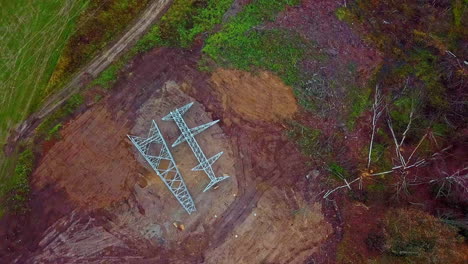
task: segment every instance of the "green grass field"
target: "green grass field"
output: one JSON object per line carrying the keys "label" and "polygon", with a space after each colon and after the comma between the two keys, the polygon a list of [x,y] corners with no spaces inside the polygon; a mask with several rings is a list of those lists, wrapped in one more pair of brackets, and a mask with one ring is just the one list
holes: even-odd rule
{"label": "green grass field", "polygon": [[[43,0],[39,1],[23,0],[2,1],[0,12],[0,136],[0,145],[5,144],[10,130],[27,117],[39,104],[41,99],[40,94],[45,89],[65,45],[74,31],[74,25],[78,16],[86,7],[88,0]],[[7,158],[0,151],[0,183],[5,181],[8,176],[13,174],[16,157]]]}

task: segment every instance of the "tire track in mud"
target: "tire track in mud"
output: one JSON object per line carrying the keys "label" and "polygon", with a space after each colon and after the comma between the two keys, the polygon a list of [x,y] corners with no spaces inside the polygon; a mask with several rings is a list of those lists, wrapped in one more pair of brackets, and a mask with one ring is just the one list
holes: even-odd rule
{"label": "tire track in mud", "polygon": [[[278,128],[271,127],[260,128],[261,132],[257,131],[254,133],[271,133],[276,134],[272,139],[266,140],[261,140],[258,144],[254,140],[246,131],[239,127],[234,129],[229,133],[233,139],[233,146],[237,147],[234,155],[240,160],[239,169],[243,173],[236,176],[238,184],[238,192],[235,199],[219,219],[223,222],[216,223],[216,229],[210,231],[210,247],[217,247],[225,242],[236,227],[242,224],[257,206],[258,201],[262,198],[263,194],[269,190],[272,186],[277,186],[280,182],[286,186],[289,185],[288,179],[280,177],[286,174],[285,163],[290,162],[284,157],[288,155],[288,148],[279,134]],[[262,156],[257,148],[261,149],[271,142],[277,142],[272,155]],[[267,169],[257,166],[256,161],[260,155],[261,159],[260,162],[265,164],[269,163]],[[297,170],[291,180],[296,178],[304,172],[299,166],[295,166]]]}

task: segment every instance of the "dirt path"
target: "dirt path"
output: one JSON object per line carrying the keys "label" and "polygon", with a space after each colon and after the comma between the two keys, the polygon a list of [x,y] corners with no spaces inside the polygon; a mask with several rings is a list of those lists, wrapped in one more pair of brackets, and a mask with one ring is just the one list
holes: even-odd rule
{"label": "dirt path", "polygon": [[152,24],[159,17],[173,0],[153,0],[147,9],[128,31],[113,45],[108,49],[104,51],[80,71],[76,75],[61,91],[51,96],[44,104],[41,109],[34,113],[29,118],[19,125],[9,142],[14,144],[18,139],[29,135],[41,120],[47,116],[60,106],[72,95],[84,87],[86,81],[90,76],[94,78],[113,62],[121,56],[128,47],[141,37]]}

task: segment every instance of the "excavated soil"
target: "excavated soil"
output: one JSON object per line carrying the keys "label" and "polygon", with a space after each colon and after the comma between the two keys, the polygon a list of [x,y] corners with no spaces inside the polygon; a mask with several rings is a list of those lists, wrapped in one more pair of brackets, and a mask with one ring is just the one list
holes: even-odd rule
{"label": "excavated soil", "polygon": [[227,241],[218,248],[208,251],[205,263],[303,263],[319,250],[318,244],[322,242],[331,232],[331,225],[326,222],[321,211],[321,205],[317,203],[307,203],[301,196],[287,190],[274,187],[265,192],[244,222],[235,228]]}
{"label": "excavated soil", "polygon": [[234,70],[219,69],[212,75],[211,79],[218,96],[221,100],[224,111],[234,111],[244,119],[251,121],[264,121],[275,122],[291,118],[297,112],[298,107],[293,93],[291,87],[287,86],[276,76],[268,72],[263,71],[256,74]]}
{"label": "excavated soil", "polygon": [[62,139],[53,146],[41,160],[38,167],[32,177],[32,184],[34,189],[41,189],[48,184],[52,183],[67,194],[73,202],[90,210],[109,206],[114,202],[128,198],[130,191],[136,180],[135,173],[138,167],[137,161],[127,158],[132,154],[124,138],[130,129],[127,123],[120,123],[111,117],[111,112],[105,106],[101,105],[84,113],[75,120],[67,125],[61,132]]}

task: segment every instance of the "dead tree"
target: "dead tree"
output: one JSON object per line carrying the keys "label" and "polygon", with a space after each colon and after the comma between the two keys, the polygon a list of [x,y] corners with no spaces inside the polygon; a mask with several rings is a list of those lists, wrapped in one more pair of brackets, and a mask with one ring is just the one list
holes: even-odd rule
{"label": "dead tree", "polygon": [[434,179],[427,182],[432,184],[436,183],[440,184],[436,197],[438,198],[442,196],[448,196],[454,186],[460,189],[462,193],[468,194],[468,166],[463,168],[456,171],[450,175],[446,172],[442,172],[446,177]]}
{"label": "dead tree", "polygon": [[[407,177],[410,169],[422,166],[426,163],[426,159],[419,159],[415,160],[413,159],[416,152],[427,137],[428,133],[424,134],[416,146],[408,157],[405,157],[401,151],[407,137],[408,132],[410,131],[414,116],[414,109],[413,106],[409,116],[409,120],[405,130],[401,135],[401,139],[397,139],[390,117],[386,120],[393,139],[395,151],[395,157],[393,160],[393,166],[391,170],[371,174],[367,173],[366,175],[370,177],[388,174],[392,173],[399,176],[399,180],[396,187],[397,195],[398,197],[403,190],[407,194],[409,183]],[[377,86],[376,89],[376,93],[374,97],[372,125],[371,140],[368,156],[367,168],[369,168],[372,161],[371,158],[373,142],[378,119],[383,112],[381,95]],[[343,178],[344,184],[326,192],[323,198],[326,198],[336,191],[345,188],[351,189],[351,185],[356,182],[359,182],[359,188],[362,188],[362,182],[364,175],[362,174],[349,182]]]}
{"label": "dead tree", "polygon": [[382,98],[380,94],[379,86],[377,84],[376,86],[374,98],[374,102],[372,106],[373,115],[372,118],[372,129],[370,143],[368,157],[367,169],[369,169],[371,162],[371,158],[374,138],[378,120],[383,112],[384,107],[382,107]]}

